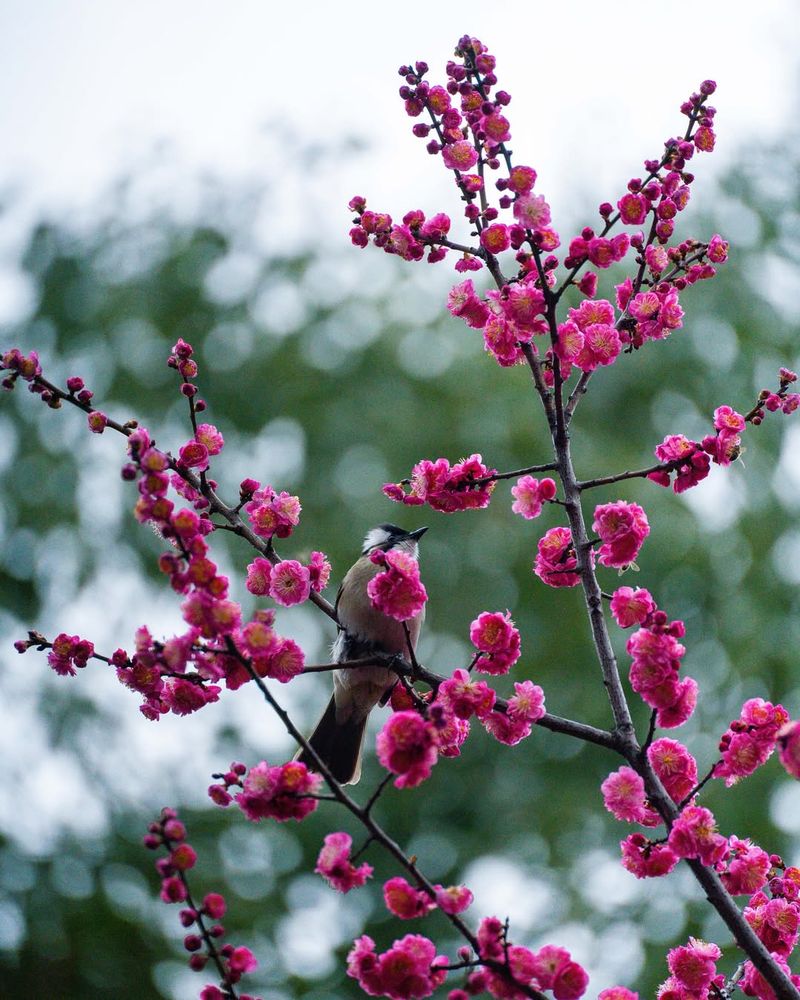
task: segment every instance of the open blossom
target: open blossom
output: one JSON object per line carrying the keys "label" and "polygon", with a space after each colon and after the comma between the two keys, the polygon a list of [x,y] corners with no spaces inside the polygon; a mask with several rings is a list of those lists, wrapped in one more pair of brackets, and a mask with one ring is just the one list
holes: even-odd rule
{"label": "open blossom", "polygon": [[394,942],[391,948],[379,956],[375,952],[375,942],[365,935],[356,940],[347,957],[347,974],[357,980],[363,991],[372,996],[386,996],[395,1000],[420,1000],[431,995],[444,981],[447,975],[445,968],[449,963],[446,956],[437,956],[435,945],[428,939],[420,935],[408,935]]}
{"label": "open blossom", "polygon": [[732,895],[753,894],[767,883],[772,867],[770,856],[763,849],[747,840],[732,836],[729,841],[729,850],[726,869],[720,876],[725,887]]}
{"label": "open blossom", "polygon": [[602,991],[598,995],[597,1000],[639,1000],[639,994],[621,986],[615,986]]}
{"label": "open blossom", "polygon": [[398,876],[388,880],[383,887],[384,902],[388,910],[394,915],[401,919],[407,920],[426,915],[436,905],[427,892],[414,888],[403,878]]}
{"label": "open blossom", "polygon": [[790,721],[783,726],[777,736],[777,742],[779,749],[779,758],[786,771],[793,777],[800,779],[800,721]]}
{"label": "open blossom", "polygon": [[462,669],[457,669],[450,678],[442,682],[437,693],[437,701],[444,705],[460,719],[469,719],[473,714],[481,718],[491,711],[497,698],[495,693],[484,681],[473,681],[467,671]]}
{"label": "open blossom", "polygon": [[598,560],[605,566],[623,568],[634,562],[644,540],[651,530],[644,511],[638,504],[621,501],[611,503],[597,506],[594,513],[593,530],[597,532],[603,543],[598,552]]}
{"label": "open blossom", "polygon": [[447,307],[451,314],[463,319],[471,328],[481,329],[485,326],[490,314],[489,306],[477,296],[472,279],[466,279],[452,288],[448,296]]}
{"label": "open blossom", "polygon": [[556,493],[556,486],[554,480],[546,478],[539,481],[532,476],[527,475],[520,478],[511,490],[512,496],[516,499],[512,505],[512,511],[527,519],[532,519],[538,517],[545,502],[553,499]]}
{"label": "open blossom", "polygon": [[670,796],[677,803],[681,803],[697,785],[698,777],[697,764],[694,758],[680,742],[665,737],[654,741],[648,749],[648,760]]}
{"label": "open blossom", "polygon": [[447,887],[436,885],[436,903],[443,912],[452,915],[459,914],[468,908],[473,900],[473,894],[465,885],[455,885]]}
{"label": "open blossom", "polygon": [[298,761],[292,761],[279,766],[270,766],[264,761],[251,768],[244,779],[242,791],[234,797],[248,819],[254,821],[270,817],[282,822],[292,819],[300,821],[317,808],[319,801],[311,796],[318,791],[322,783],[321,776],[308,770],[305,764]]}
{"label": "open blossom", "polygon": [[399,621],[407,621],[420,613],[427,599],[427,593],[419,578],[419,569],[417,561],[407,552],[397,548],[387,552],[377,549],[370,554],[371,561],[385,568],[371,579],[367,586],[367,593],[373,605],[384,614]]}
{"label": "open blossom", "polygon": [[278,603],[284,606],[292,606],[303,602],[308,599],[310,592],[310,571],[296,560],[283,560],[272,567],[269,583],[269,595]]}
{"label": "open blossom", "polygon": [[716,974],[716,963],[721,956],[721,951],[717,945],[690,937],[688,945],[678,947],[670,950],[667,957],[669,969],[675,981],[693,996],[705,996],[710,985]]}
{"label": "open blossom", "polygon": [[495,675],[507,673],[511,666],[519,659],[521,642],[519,632],[515,627],[509,611],[492,613],[483,612],[470,625],[470,638],[473,644],[483,654],[476,664],[476,669],[482,672]]}
{"label": "open blossom", "polygon": [[689,805],[685,808],[673,824],[667,843],[670,849],[681,858],[698,859],[705,865],[715,865],[725,856],[728,844],[727,839],[717,832],[716,822],[712,813],[707,808]]}
{"label": "open blossom", "polygon": [[195,436],[196,440],[206,447],[208,456],[213,456],[220,453],[224,445],[224,440],[223,436],[214,425],[206,423],[198,424]]}
{"label": "open blossom", "polygon": [[601,786],[605,808],[618,819],[624,821],[641,823],[648,819],[651,811],[647,805],[644,782],[641,776],[629,766],[622,766],[606,778]]}
{"label": "open blossom", "polygon": [[275,679],[282,683],[286,683],[302,672],[305,663],[304,654],[300,646],[293,640],[276,636],[274,641],[266,651],[264,656],[253,656],[253,667],[259,676]]}
{"label": "open blossom", "polygon": [[[497,481],[490,478],[497,471],[484,466],[481,454],[474,454],[451,467],[447,459],[440,458],[435,461],[423,460],[413,467],[409,491],[405,493],[401,484],[386,484],[382,490],[390,499],[410,505],[428,504],[432,509],[446,513],[463,510],[485,508],[489,502]],[[475,480],[485,480],[488,476],[490,481],[475,484]]]}
{"label": "open blossom", "polygon": [[526,722],[531,724],[535,723],[545,715],[545,696],[542,688],[529,680],[514,683],[515,694],[508,699],[507,706],[507,715],[514,723]]}
{"label": "open blossom", "polygon": [[[746,996],[758,998],[758,1000],[774,1000],[775,993],[758,970],[750,961],[746,961],[743,966],[744,972],[739,984],[743,992]],[[773,955],[773,959],[786,975],[796,988],[800,988],[800,975],[793,974],[785,958],[781,955]]]}
{"label": "open blossom", "polygon": [[571,587],[579,584],[581,578],[577,572],[577,560],[572,543],[571,530],[566,527],[557,527],[548,530],[538,543],[538,552],[534,564],[534,572],[543,582],[552,587]]}
{"label": "open blossom", "polygon": [[549,205],[543,196],[529,194],[519,196],[515,199],[513,210],[514,217],[521,226],[536,231],[547,227],[551,219],[551,213]]}
{"label": "open blossom", "polygon": [[530,735],[532,730],[532,721],[523,715],[494,710],[480,720],[487,732],[501,743],[508,746],[514,746]]}
{"label": "open blossom", "polygon": [[610,604],[611,613],[618,625],[622,628],[628,628],[635,624],[643,625],[656,609],[656,604],[648,590],[641,588],[634,589],[626,586],[614,591]]}
{"label": "open blossom", "polygon": [[355,868],[350,859],[350,852],[352,845],[352,838],[345,832],[334,832],[326,836],[314,870],[324,878],[334,888],[343,893],[347,892],[356,887],[364,885],[373,872],[372,866],[364,863]]}
{"label": "open blossom", "polygon": [[252,594],[259,596],[264,596],[268,594],[272,569],[272,565],[271,561],[263,557],[258,557],[248,565],[247,569],[246,588]]}
{"label": "open blossom", "polygon": [[326,588],[329,581],[331,570],[331,565],[326,558],[324,553],[319,551],[312,551],[308,566],[309,576],[311,589],[316,592],[320,592]]}
{"label": "open blossom", "polygon": [[679,861],[679,857],[668,844],[653,842],[640,833],[633,833],[620,843],[623,867],[638,878],[661,877],[672,871]]}
{"label": "open blossom", "polygon": [[739,719],[733,721],[720,740],[721,762],[714,768],[714,777],[725,778],[727,786],[731,786],[743,777],[748,776],[767,761],[774,751],[779,732],[789,720],[788,714],[781,704],[775,706],[759,697],[744,702]]}
{"label": "open blossom", "polygon": [[382,766],[398,776],[394,783],[399,788],[416,786],[428,777],[438,758],[436,729],[433,725],[425,720],[416,711],[401,711],[393,714],[378,734],[376,744],[378,757]]}

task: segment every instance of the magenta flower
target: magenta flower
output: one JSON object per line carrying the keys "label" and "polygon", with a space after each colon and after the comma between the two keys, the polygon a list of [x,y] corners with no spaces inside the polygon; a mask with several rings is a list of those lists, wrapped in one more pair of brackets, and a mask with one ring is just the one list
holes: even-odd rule
{"label": "magenta flower", "polygon": [[374,941],[365,935],[355,941],[354,945],[347,957],[347,974],[357,980],[364,991],[373,996],[386,996],[395,1000],[420,1000],[431,995],[444,981],[447,975],[445,968],[449,963],[446,956],[437,956],[435,945],[428,939],[419,935],[407,935],[394,943],[391,949],[381,955],[376,955]]}
{"label": "magenta flower", "polygon": [[436,885],[436,903],[443,912],[453,915],[463,912],[470,906],[473,900],[473,894],[465,885],[456,885],[445,888],[440,885]]}
{"label": "magenta flower", "polygon": [[621,821],[641,823],[649,826],[656,825],[660,818],[647,806],[644,782],[641,776],[628,766],[622,766],[606,778],[601,786],[605,808]]}
{"label": "magenta flower", "polygon": [[308,569],[295,560],[283,560],[272,567],[269,583],[269,596],[278,603],[284,606],[292,606],[306,601],[310,593],[310,574]]}
{"label": "magenta flower", "polygon": [[324,878],[332,887],[340,892],[345,893],[356,887],[365,885],[366,880],[374,873],[371,865],[364,863],[356,868],[350,860],[350,852],[352,845],[352,838],[345,832],[335,832],[326,836],[314,870]]}
{"label": "magenta flower", "polygon": [[610,604],[611,613],[619,627],[628,628],[635,624],[643,625],[656,609],[656,604],[649,592],[642,588],[621,587],[614,591]]}
{"label": "magenta flower", "polygon": [[450,169],[461,171],[467,171],[477,163],[478,158],[478,154],[474,146],[469,141],[461,140],[450,144],[445,145],[442,151],[442,157],[446,167]]}
{"label": "magenta flower", "polygon": [[763,887],[767,882],[773,866],[769,855],[761,848],[747,840],[732,836],[729,841],[729,854],[727,860],[727,867],[720,877],[727,890],[733,895],[752,894]]}
{"label": "magenta flower", "polygon": [[437,693],[437,703],[441,704],[460,719],[466,720],[475,715],[481,718],[490,712],[494,706],[496,694],[484,681],[472,681],[468,672],[462,669],[457,669],[450,678],[442,682]]}
{"label": "magenta flower", "polygon": [[266,596],[269,592],[270,581],[272,572],[272,564],[269,559],[262,557],[258,557],[248,565],[247,569],[246,588],[252,594],[259,596]]}
{"label": "magenta flower", "polygon": [[685,808],[678,819],[674,822],[667,841],[669,848],[680,858],[698,859],[705,865],[715,865],[725,857],[728,844],[727,839],[718,833],[715,818],[707,808],[689,805]]}
{"label": "magenta flower", "polygon": [[640,879],[650,877],[660,877],[671,872],[678,863],[679,857],[667,844],[649,841],[643,834],[633,833],[621,842],[622,858],[623,867]]}
{"label": "magenta flower", "polygon": [[285,492],[277,493],[268,485],[253,492],[252,498],[244,507],[255,533],[264,538],[278,537],[283,538],[288,537],[299,522],[301,506],[298,498]]}
{"label": "magenta flower", "polygon": [[324,553],[319,551],[312,551],[308,566],[311,589],[316,592],[320,592],[327,587],[331,571],[331,565],[326,558]]}
{"label": "magenta flower", "polygon": [[377,737],[376,746],[379,760],[384,768],[399,776],[394,783],[397,788],[414,787],[429,777],[432,768],[438,759],[436,730],[432,724],[425,721],[416,711],[401,711],[393,714],[387,721]]}
{"label": "magenta flower", "polygon": [[705,995],[716,974],[716,963],[721,956],[721,950],[714,944],[690,938],[688,945],[672,949],[668,952],[667,960],[670,972],[678,984],[695,996]]}
{"label": "magenta flower", "polygon": [[195,435],[196,440],[206,447],[208,455],[213,456],[220,453],[224,444],[224,439],[222,435],[215,426],[211,424],[204,423],[198,425]]}
{"label": "magenta flower", "polygon": [[598,552],[598,558],[601,564],[612,567],[624,568],[633,563],[650,529],[645,512],[638,504],[621,501],[596,506],[594,514],[593,530],[597,532],[603,543]]}
{"label": "magenta flower", "polygon": [[470,638],[474,646],[483,654],[475,666],[482,672],[495,675],[507,673],[511,666],[519,659],[521,642],[519,632],[515,627],[509,611],[492,613],[482,612],[470,625]]}
{"label": "magenta flower", "polygon": [[521,721],[534,724],[545,715],[545,701],[543,689],[529,680],[514,683],[515,694],[508,699],[507,712],[510,719],[516,723]]}
{"label": "magenta flower", "polygon": [[538,517],[541,512],[544,503],[553,499],[556,493],[556,485],[553,479],[549,478],[538,480],[530,475],[525,475],[518,480],[516,485],[510,491],[515,500],[512,506],[512,512],[519,514],[526,519],[532,519]]}
{"label": "magenta flower", "polygon": [[783,726],[776,737],[779,750],[779,759],[786,770],[792,777],[800,779],[800,721],[790,721]]}
{"label": "magenta flower", "polygon": [[427,892],[414,888],[403,877],[395,877],[388,880],[383,887],[383,895],[386,908],[394,915],[403,920],[412,919],[426,915],[436,905]]}
{"label": "magenta flower", "polygon": [[697,785],[698,775],[696,760],[680,742],[665,737],[654,741],[648,749],[648,760],[670,796],[677,803],[681,803]]}
{"label": "magenta flower", "polygon": [[301,820],[317,808],[318,800],[312,796],[318,791],[322,783],[322,776],[308,770],[304,763],[293,761],[273,768],[264,761],[251,768],[244,779],[242,791],[234,797],[248,819],[254,822],[269,816],[282,823],[290,819]]}
{"label": "magenta flower", "polygon": [[571,530],[566,527],[557,527],[548,530],[538,543],[538,552],[534,564],[534,573],[547,585],[556,588],[577,586],[581,580],[577,571],[577,560],[572,543]]}
{"label": "magenta flower", "polygon": [[[386,484],[382,490],[390,499],[410,505],[428,504],[432,509],[447,513],[461,510],[482,508],[488,505],[496,483],[491,477],[497,471],[484,466],[481,454],[474,454],[451,468],[447,459],[440,458],[435,461],[423,460],[413,467],[409,492],[405,493],[401,484]],[[477,479],[490,481],[475,483]]]}
{"label": "magenta flower", "polygon": [[427,593],[419,578],[419,569],[417,561],[408,553],[400,549],[384,552],[378,549],[371,554],[372,561],[384,567],[367,585],[367,593],[374,606],[384,614],[399,621],[407,621],[417,616],[422,610],[427,599]]}
{"label": "magenta flower", "polygon": [[751,774],[768,760],[776,746],[779,734],[789,721],[789,715],[784,707],[756,698],[745,701],[739,719],[733,721],[720,740],[721,761],[714,770],[714,777],[725,778],[727,786],[731,786],[742,778]]}

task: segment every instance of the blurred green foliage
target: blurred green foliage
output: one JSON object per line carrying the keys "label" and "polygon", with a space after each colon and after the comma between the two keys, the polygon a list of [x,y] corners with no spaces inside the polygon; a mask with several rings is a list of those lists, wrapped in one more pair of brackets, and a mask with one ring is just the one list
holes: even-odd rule
{"label": "blurred green foliage", "polygon": [[[544,687],[550,711],[605,727],[610,722],[579,591],[550,591],[530,574],[536,540],[559,519],[556,507],[532,524],[510,514],[509,483],[499,484],[489,510],[449,516],[397,507],[380,495],[382,482],[402,478],[420,457],[456,459],[476,451],[501,471],[550,460],[545,428],[526,369],[501,370],[482,353],[479,336],[448,316],[442,306],[451,274],[346,247],[263,257],[247,224],[253,192],[241,192],[186,223],[161,213],[133,222],[113,210],[87,227],[44,221],[31,233],[21,264],[36,291],[34,311],[2,340],[39,350],[47,377],[83,374],[100,407],[122,420],[136,415],[165,447],[176,449],[188,436],[188,421],[165,357],[179,335],[195,344],[209,415],[229,441],[213,472],[230,499],[246,474],[299,494],[305,510],[299,530],[279,548],[287,556],[325,549],[339,581],[369,527],[382,520],[433,526],[422,547],[423,576],[431,599],[422,660],[443,673],[466,663],[468,623],[482,610],[511,609],[523,635],[523,656],[514,678],[530,677]],[[538,731],[516,750],[499,747],[478,727],[458,759],[441,762],[421,790],[384,795],[379,817],[435,881],[462,881],[466,868],[512,917],[512,936],[521,943],[559,942],[557,927],[596,964],[619,952],[617,979],[649,996],[665,974],[665,946],[689,933],[714,934],[696,887],[680,876],[650,885],[613,877],[622,828],[603,812],[598,783],[619,761],[555,735]],[[701,682],[702,706],[683,732],[703,771],[714,761],[716,739],[747,696],[763,695],[797,711],[798,578],[783,556],[796,500],[776,471],[785,419],[773,416],[746,436],[744,460],[702,489],[713,499],[698,505],[639,480],[592,495],[595,502],[622,497],[643,503],[653,526],[634,583],[648,586],[669,614],[687,621],[685,670]],[[682,225],[703,236],[718,228],[735,242],[720,278],[685,293],[685,329],[597,374],[572,427],[576,467],[583,478],[649,465],[654,445],[668,432],[702,436],[717,404],[747,409],[781,364],[797,365],[797,333],[771,268],[797,281],[796,257],[787,256],[800,220],[796,172],[775,181],[775,159],[726,180],[714,220],[689,213]],[[51,856],[29,856],[10,824],[0,850],[3,996],[90,999],[194,996],[201,978],[184,973],[177,914],[155,901],[156,879],[138,839],[151,815],[115,805],[114,788],[105,788],[110,826],[106,836],[88,840],[62,833]],[[353,825],[326,806],[300,827],[252,827],[239,815],[209,809],[186,812],[191,841],[200,852],[199,888],[228,894],[230,937],[253,945],[263,963],[250,988],[273,1000],[361,995],[342,972],[348,943],[366,926],[381,947],[410,929],[387,919],[379,903],[380,879],[396,872],[374,847],[367,856],[377,869],[373,886],[340,900],[309,873],[325,832]],[[0,600],[11,626],[36,626],[53,602],[66,615],[71,595],[122,547],[172,602],[154,567],[159,542],[130,518],[103,511],[97,449],[122,464],[122,441],[86,435],[79,412],[52,413],[19,387],[0,412],[5,440],[2,479],[3,547]],[[769,826],[772,789],[785,778],[774,763],[736,789],[709,788],[706,799],[725,831],[751,836],[770,850],[797,852],[797,841]],[[78,732],[96,708],[80,696],[92,670],[38,698],[56,747],[83,759]],[[231,721],[215,749],[222,769],[233,755],[254,763],[254,751]],[[227,564],[240,575],[251,556],[237,539],[213,539]],[[324,700],[325,680],[299,679],[308,723]],[[434,914],[425,929],[443,948],[454,944],[448,924]],[[48,552],[67,561],[56,595]],[[360,790],[365,795],[379,777],[371,757]],[[28,671],[47,673],[45,658],[30,653]],[[222,699],[257,699],[247,687]],[[134,503],[133,487],[120,495],[126,512]],[[614,635],[623,668],[625,635]],[[606,570],[605,590],[618,585]]]}

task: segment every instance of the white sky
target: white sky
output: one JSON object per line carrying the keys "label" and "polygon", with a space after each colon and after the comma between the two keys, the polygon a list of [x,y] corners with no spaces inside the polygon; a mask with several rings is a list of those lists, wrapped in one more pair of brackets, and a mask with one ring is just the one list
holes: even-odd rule
{"label": "white sky", "polygon": [[480,37],[498,57],[500,82],[515,97],[510,109],[517,160],[537,167],[540,190],[565,211],[575,199],[616,200],[626,182],[679,126],[678,103],[707,76],[718,80],[719,152],[703,163],[701,173],[714,171],[754,136],[777,135],[794,109],[799,20],[794,0],[709,0],[701,5],[675,4],[657,7],[630,0],[563,0],[559,3],[466,0],[406,6],[348,0],[288,4],[257,0],[101,0],[0,0],[0,137],[0,188],[21,190],[30,205],[68,209],[90,203],[109,180],[142,161],[160,139],[167,142],[174,196],[181,197],[181,177],[203,167],[227,177],[284,177],[295,169],[265,145],[264,122],[287,119],[301,135],[324,143],[345,132],[366,136],[377,152],[342,178],[332,165],[328,210],[346,231],[345,199],[357,190],[396,215],[426,200],[422,192],[445,174],[413,136],[397,95],[399,63],[424,57],[438,73],[464,31]]}

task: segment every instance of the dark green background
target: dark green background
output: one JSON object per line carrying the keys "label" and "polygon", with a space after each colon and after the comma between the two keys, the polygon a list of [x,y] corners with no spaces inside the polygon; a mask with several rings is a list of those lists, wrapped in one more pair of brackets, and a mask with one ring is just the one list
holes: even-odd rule
{"label": "dark green background", "polygon": [[[237,291],[236,253],[254,254],[247,223],[262,192],[230,191],[211,197],[196,221],[178,223],[164,210],[132,223],[120,204],[109,203],[91,226],[44,220],[31,234],[21,263],[37,290],[34,313],[2,341],[40,350],[46,375],[82,374],[103,389],[97,404],[117,418],[139,417],[166,447],[177,448],[189,433],[165,357],[179,335],[196,345],[210,418],[236,445],[236,472],[226,451],[213,467],[224,497],[233,498],[241,476],[266,477],[246,462],[270,422],[286,418],[302,428],[304,458],[274,486],[300,494],[304,509],[300,528],[279,550],[287,557],[322,548],[332,560],[334,587],[370,526],[382,520],[431,525],[421,556],[430,602],[422,659],[444,673],[466,662],[468,623],[482,610],[511,609],[523,636],[523,658],[499,691],[528,676],[543,686],[552,712],[607,727],[610,717],[590,644],[580,592],[546,589],[530,572],[537,539],[559,519],[555,507],[531,523],[510,514],[509,484],[499,484],[489,510],[448,516],[393,506],[379,491],[384,479],[400,479],[422,457],[457,459],[476,450],[501,471],[550,459],[545,429],[526,369],[501,370],[483,353],[479,335],[448,316],[443,305],[452,273],[448,266],[408,265],[348,246],[345,237],[333,247],[262,260],[249,287]],[[598,877],[615,871],[616,843],[628,832],[603,811],[598,784],[619,763],[603,752],[539,730],[517,749],[501,748],[477,727],[459,759],[442,761],[420,790],[385,794],[379,817],[436,881],[460,881],[470,859],[487,856],[518,866],[495,869],[509,896],[541,913],[530,931],[511,935],[521,944],[562,943],[547,927],[589,928],[611,950],[643,934],[645,968],[619,979],[648,997],[665,975],[665,947],[691,934],[717,934],[691,881],[679,874],[641,886]],[[694,203],[679,224],[681,237],[721,231],[733,239],[731,258],[718,278],[684,293],[685,329],[597,373],[573,426],[577,473],[584,478],[651,464],[653,447],[668,433],[704,434],[714,407],[726,402],[744,412],[782,364],[798,367],[797,330],[783,276],[797,282],[796,258],[786,254],[798,230],[797,171],[765,155],[707,200],[703,216]],[[634,578],[601,571],[604,590],[625,582],[649,587],[669,615],[687,620],[685,671],[701,683],[701,704],[690,725],[672,735],[688,741],[703,771],[713,762],[716,740],[747,696],[763,695],[798,713],[798,593],[787,572],[798,477],[776,471],[787,419],[772,414],[761,428],[747,430],[743,459],[726,473],[739,510],[720,531],[670,492],[640,481],[596,493],[592,502],[624,498],[644,504],[652,526]],[[93,790],[105,800],[110,826],[104,837],[59,836],[52,856],[31,856],[11,823],[0,843],[0,890],[26,922],[20,950],[0,954],[4,997],[92,998],[169,996],[182,955],[176,915],[152,903],[158,884],[138,839],[160,797],[157,768],[140,810],[102,781]],[[59,429],[85,420],[78,411],[49,412],[21,388],[0,402],[17,438],[0,483],[5,519],[0,595],[9,631],[1,662],[10,663],[10,641],[47,615],[48,582],[30,553],[35,540],[78,535],[77,556],[67,584],[77,590],[120,549],[133,553],[164,606],[175,599],[155,569],[158,541],[128,515],[98,538],[90,514],[79,519],[77,487],[98,448],[123,456],[122,441]],[[252,827],[234,811],[185,809],[191,840],[202,856],[196,877],[202,891],[220,888],[230,899],[230,939],[256,946],[263,966],[247,987],[272,999],[361,995],[343,974],[345,941],[329,977],[287,975],[280,959],[280,933],[314,933],[301,917],[319,890],[309,873],[323,837],[331,829],[355,830],[349,818],[326,805],[303,825]],[[770,826],[772,791],[789,780],[775,761],[728,793],[716,783],[703,797],[727,834],[735,832],[797,861],[798,840]],[[80,732],[103,733],[103,712],[84,694],[99,666],[35,695],[50,726],[52,750],[84,762]],[[374,885],[341,900],[333,918],[356,935],[363,922],[381,947],[407,932],[429,933],[445,951],[455,943],[440,915],[409,925],[387,919],[378,902],[380,881],[396,870],[373,848]],[[213,707],[216,744],[203,750],[221,769],[235,756],[253,764],[262,756],[227,713],[230,699],[259,699],[248,686]],[[324,699],[324,681],[305,678],[291,686],[308,724]],[[241,574],[252,553],[223,536],[224,564]],[[27,809],[25,746],[13,773],[21,810]],[[379,773],[369,753],[360,795],[373,787]],[[43,655],[28,653],[28,671],[49,674]],[[310,654],[323,657],[329,630],[325,621]],[[641,727],[647,716],[634,698],[633,711]],[[624,635],[614,633],[624,669]],[[280,729],[265,707],[263,726]],[[131,648],[130,633],[113,640]],[[244,597],[240,574],[233,595]]]}

